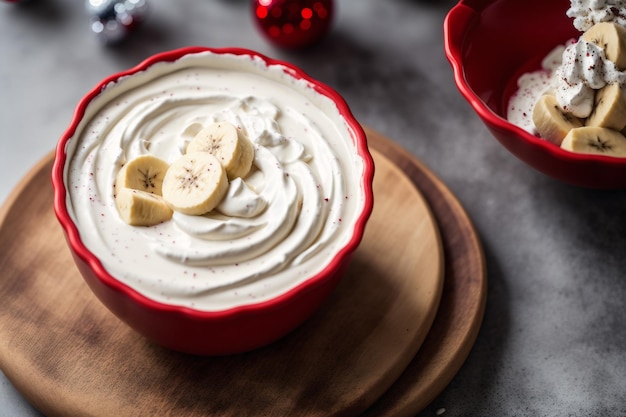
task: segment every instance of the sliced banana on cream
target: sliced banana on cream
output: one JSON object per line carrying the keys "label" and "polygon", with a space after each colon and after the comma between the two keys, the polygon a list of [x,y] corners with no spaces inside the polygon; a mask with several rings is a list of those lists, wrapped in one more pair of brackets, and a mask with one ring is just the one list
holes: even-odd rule
{"label": "sliced banana on cream", "polygon": [[118,190],[125,188],[139,190],[158,195],[162,195],[162,183],[169,166],[167,162],[160,159],[152,155],[146,154],[133,159],[127,162],[118,173],[116,177],[115,186]]}
{"label": "sliced banana on cream", "polygon": [[158,224],[171,219],[173,212],[171,208],[167,205],[161,196],[139,190],[128,188],[117,188],[115,196],[115,200],[120,216],[127,224],[135,226],[150,226]]}
{"label": "sliced banana on cream", "polygon": [[615,63],[618,69],[622,70],[626,69],[626,28],[612,22],[600,22],[588,29],[582,36],[583,40],[594,44],[603,49],[604,49],[606,58]]}
{"label": "sliced banana on cream", "polygon": [[220,162],[226,171],[227,176],[230,180],[239,177],[243,178],[247,175],[251,168],[254,157],[254,146],[247,136],[235,126],[229,122],[222,121],[213,124],[201,130],[190,142],[185,153],[203,152],[207,152],[215,156]]}
{"label": "sliced banana on cream", "polygon": [[241,181],[250,172],[254,158],[254,144],[234,125],[227,122],[219,122],[202,129],[195,125],[196,134],[187,147],[185,154],[171,164],[151,155],[143,155],[126,163],[117,175],[115,183],[116,201],[120,215],[125,222],[131,225],[153,225],[171,219],[174,211],[189,215],[203,215],[215,209],[223,200],[229,189],[229,179]]}
{"label": "sliced banana on cream", "polygon": [[212,211],[223,199],[228,189],[228,181],[226,171],[216,156],[207,152],[192,152],[184,155],[171,164],[164,178],[162,190],[164,199],[173,210],[190,215],[201,215]]}
{"label": "sliced banana on cream", "polygon": [[574,152],[588,154],[597,154],[615,157],[626,157],[626,137],[619,132],[611,129],[599,127],[584,126],[572,129],[566,136],[561,144],[561,148]]}
{"label": "sliced banana on cream", "polygon": [[586,120],[585,125],[589,126],[604,127],[620,131],[626,126],[626,89],[621,85],[617,83],[607,85],[596,92],[594,108],[589,116]]}
{"label": "sliced banana on cream", "polygon": [[583,126],[583,122],[579,119],[563,110],[558,103],[557,98],[553,95],[542,95],[535,105],[533,111],[533,122],[540,136],[545,139],[559,146],[563,139],[571,129]]}

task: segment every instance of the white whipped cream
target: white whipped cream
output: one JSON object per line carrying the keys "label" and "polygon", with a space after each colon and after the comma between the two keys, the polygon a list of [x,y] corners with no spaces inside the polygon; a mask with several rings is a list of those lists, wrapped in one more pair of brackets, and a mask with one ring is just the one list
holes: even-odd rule
{"label": "white whipped cream", "polygon": [[604,22],[609,22],[613,21],[622,26],[626,26],[626,1],[622,0],[571,0],[569,9],[567,10],[566,15],[574,19],[573,23],[575,28],[582,32],[587,30],[597,23]]}
{"label": "white whipped cream", "polygon": [[617,83],[624,83],[626,79],[626,73],[619,71],[614,63],[606,58],[604,50],[593,43],[587,42],[580,38],[577,42],[569,44],[563,53],[561,66],[556,69],[555,78],[557,83],[556,94],[557,100],[563,110],[580,118],[586,118],[591,114],[594,104],[595,90],[599,90],[608,84]]}
{"label": "white whipped cream", "polygon": [[[65,172],[69,211],[78,226],[83,243],[97,256],[112,275],[144,295],[158,301],[209,311],[218,310],[265,300],[289,290],[323,267],[349,239],[351,227],[364,204],[364,194],[359,183],[363,173],[363,162],[356,152],[351,132],[332,101],[317,92],[303,80],[295,81],[281,65],[267,66],[259,59],[234,55],[218,56],[208,52],[186,56],[172,63],[160,63],[109,86],[92,102],[67,147],[68,162]],[[153,227],[132,227],[123,222],[118,215],[113,196],[113,185],[116,174],[125,162],[147,152],[171,163],[182,155],[187,143],[203,127],[225,119],[245,131],[256,147],[253,169],[246,179],[232,180],[226,197],[215,211],[203,216],[191,216],[175,213],[172,220]]]}
{"label": "white whipped cream", "polygon": [[509,100],[507,110],[507,118],[510,122],[534,135],[538,134],[532,119],[533,109],[535,104],[541,95],[555,92],[557,85],[554,75],[557,68],[561,65],[562,57],[565,46],[558,46],[551,51],[542,61],[540,70],[525,73],[517,79],[517,90]]}
{"label": "white whipped cream", "polygon": [[[524,74],[518,80],[518,91],[510,98],[507,109],[507,120],[532,134],[537,134],[532,118],[534,105],[542,94],[555,94],[559,104],[564,110],[579,118],[586,118],[591,114],[594,104],[595,92],[608,84],[618,83],[622,84],[626,83],[626,72],[620,71],[613,62],[607,59],[604,50],[596,45],[585,41],[582,36],[552,50],[543,61],[541,70]],[[572,0],[566,14],[570,17],[574,17],[574,26],[581,31],[585,31],[597,23],[612,21],[621,25],[626,25],[626,0]]]}

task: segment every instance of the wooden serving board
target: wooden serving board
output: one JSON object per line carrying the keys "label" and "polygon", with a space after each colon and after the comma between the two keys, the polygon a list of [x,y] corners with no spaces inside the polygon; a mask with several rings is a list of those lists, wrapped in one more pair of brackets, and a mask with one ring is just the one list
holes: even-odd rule
{"label": "wooden serving board", "polygon": [[369,409],[364,413],[362,417],[405,417],[414,416],[435,399],[454,377],[463,364],[473,345],[480,329],[484,313],[487,291],[487,281],[486,266],[482,246],[471,221],[460,203],[446,186],[423,164],[400,146],[371,129],[366,129],[371,146],[395,163],[415,184],[428,202],[439,227],[445,260],[445,275],[443,292],[437,315],[429,333],[415,357],[392,387]]}
{"label": "wooden serving board", "polygon": [[[151,344],[118,320],[93,296],[75,268],[52,209],[52,193],[49,179],[51,156],[44,160],[22,181],[0,211],[0,368],[29,401],[48,416],[136,416],[173,415],[196,416],[310,416],[357,415],[392,392],[388,390],[412,361],[429,332],[438,309],[444,283],[442,240],[432,212],[406,168],[381,153],[389,141],[369,130],[376,167],[374,188],[375,208],[363,240],[341,284],[319,311],[292,334],[266,347],[245,354],[220,357],[201,357],[179,354]],[[449,351],[467,350],[474,339],[466,337]],[[473,236],[471,228],[455,231]],[[476,314],[462,321],[476,321]]]}

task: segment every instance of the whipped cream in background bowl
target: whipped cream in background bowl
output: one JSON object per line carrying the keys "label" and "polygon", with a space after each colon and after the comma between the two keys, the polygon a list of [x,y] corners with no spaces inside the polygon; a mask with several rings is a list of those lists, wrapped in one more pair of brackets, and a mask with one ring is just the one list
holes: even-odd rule
{"label": "whipped cream in background bowl", "polygon": [[[500,0],[488,2],[476,0],[463,0],[450,10],[444,22],[444,39],[446,55],[451,64],[455,81],[459,90],[495,138],[513,154],[535,169],[560,181],[583,187],[612,189],[626,187],[626,159],[599,155],[575,153],[561,148],[539,136],[533,128],[532,109],[539,96],[547,91],[557,92],[557,73],[563,61],[563,52],[571,45],[570,56],[582,51],[581,45],[576,52],[574,45],[582,33],[578,28],[593,22],[620,19],[625,15],[623,1],[579,1],[559,0],[552,1],[530,0],[523,2],[512,0]],[[572,88],[559,94],[586,111],[589,103],[583,88]],[[568,69],[565,76],[587,76]],[[612,73],[608,67],[606,73]]]}
{"label": "whipped cream in background bowl", "polygon": [[[94,293],[114,314],[152,341],[175,350],[197,354],[228,354],[250,350],[281,338],[312,314],[336,285],[360,241],[373,206],[373,164],[364,133],[343,99],[331,88],[311,78],[295,66],[244,49],[191,47],[157,54],[136,67],[105,79],[80,101],[71,124],[58,143],[53,170],[54,207],[79,270]],[[188,145],[201,130],[215,123],[230,123],[253,144],[254,156],[249,173],[228,180],[227,190],[217,207],[199,216],[174,211],[170,219],[147,226],[132,226],[123,220],[116,204],[116,181],[122,167],[140,156],[151,155],[171,164],[183,156]]]}

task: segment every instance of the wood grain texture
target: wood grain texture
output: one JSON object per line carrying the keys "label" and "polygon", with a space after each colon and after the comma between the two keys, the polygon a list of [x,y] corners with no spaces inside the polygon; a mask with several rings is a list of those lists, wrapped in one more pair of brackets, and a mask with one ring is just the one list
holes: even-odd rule
{"label": "wood grain texture", "polygon": [[[322,308],[300,328],[274,344],[245,354],[220,357],[198,357],[176,353],[151,344],[111,315],[90,292],[75,268],[51,208],[52,194],[49,178],[51,158],[42,161],[16,189],[0,212],[0,367],[23,395],[48,416],[133,416],[174,415],[197,416],[321,416],[361,414],[388,390],[412,363],[436,316],[444,283],[442,240],[432,213],[407,169],[414,167],[411,161],[402,164],[383,155],[386,139],[370,131],[376,165],[374,211],[363,240],[342,282]],[[455,224],[455,233],[472,233],[471,227],[459,230]],[[471,344],[473,339],[460,337],[462,343]]]}
{"label": "wood grain texture", "polygon": [[415,357],[397,381],[363,416],[368,417],[386,416],[391,417],[414,416],[434,400],[449,383],[461,367],[476,340],[484,314],[487,289],[486,267],[482,246],[471,221],[462,206],[450,191],[428,168],[402,148],[379,133],[366,128],[370,146],[384,154],[409,176],[425,197],[429,204],[439,226],[445,258],[445,276],[443,293],[437,316],[426,339]]}

